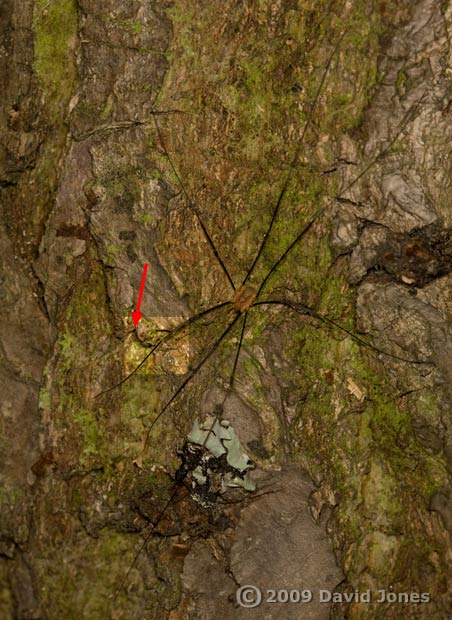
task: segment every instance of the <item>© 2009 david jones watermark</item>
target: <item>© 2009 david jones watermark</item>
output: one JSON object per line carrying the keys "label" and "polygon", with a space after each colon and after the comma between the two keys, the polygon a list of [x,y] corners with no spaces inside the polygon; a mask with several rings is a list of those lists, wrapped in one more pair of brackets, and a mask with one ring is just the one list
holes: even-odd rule
{"label": "\u00a9 2009 david jones watermark", "polygon": [[306,604],[315,600],[321,603],[341,602],[350,603],[354,602],[367,603],[393,603],[410,604],[426,603],[430,601],[430,594],[426,592],[419,593],[415,591],[407,592],[395,592],[391,590],[370,590],[349,592],[334,592],[329,590],[291,589],[262,589],[253,585],[243,585],[236,592],[236,600],[238,605],[245,608],[253,608],[263,604],[281,603]]}

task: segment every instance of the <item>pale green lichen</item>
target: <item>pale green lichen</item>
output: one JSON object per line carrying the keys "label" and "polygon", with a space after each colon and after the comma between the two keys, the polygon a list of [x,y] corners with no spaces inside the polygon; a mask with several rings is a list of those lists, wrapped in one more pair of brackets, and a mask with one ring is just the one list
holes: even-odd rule
{"label": "pale green lichen", "polygon": [[[218,459],[225,454],[228,465],[238,473],[236,474],[232,471],[221,473],[221,486],[225,490],[229,487],[241,487],[248,491],[255,491],[255,485],[249,475],[249,470],[254,466],[241,446],[240,441],[235,431],[227,420],[221,420],[209,415],[201,424],[196,418],[187,438],[188,442],[196,446],[205,448],[206,452]],[[207,469],[207,477],[204,473],[200,464],[195,470],[193,475],[198,484],[205,484],[211,471]]]}

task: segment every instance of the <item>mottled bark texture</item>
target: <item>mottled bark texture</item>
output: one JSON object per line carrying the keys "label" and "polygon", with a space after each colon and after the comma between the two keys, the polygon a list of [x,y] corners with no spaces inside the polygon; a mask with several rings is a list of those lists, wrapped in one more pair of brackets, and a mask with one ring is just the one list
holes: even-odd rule
{"label": "mottled bark texture", "polygon": [[[1,260],[0,618],[13,619],[163,620],[232,618],[386,619],[449,619],[452,615],[452,447],[451,226],[451,136],[450,42],[452,11],[449,1],[307,0],[161,0],[1,0],[0,15],[1,144],[0,148]],[[212,413],[228,394],[224,412],[256,466],[257,491],[228,503],[205,508],[174,482],[180,447],[195,418]],[[314,215],[323,211],[266,283],[257,300],[286,300],[288,305],[254,306],[249,312],[232,393],[227,393],[243,317],[153,427],[151,423],[233,318],[232,307],[220,309],[173,338],[122,386],[106,392],[136,366],[165,329],[233,296],[232,286],[201,229],[200,217],[236,287],[241,284],[257,252],[286,179],[277,220],[248,284],[259,288],[270,268]],[[235,606],[235,590],[246,583],[266,588],[323,590],[429,592],[428,603],[266,604],[254,610]],[[135,333],[131,319],[144,261],[150,265],[142,309],[144,317]],[[365,347],[339,329],[303,312],[306,305],[392,356]],[[303,128],[331,57],[330,67],[299,150]],[[166,505],[167,509],[127,576],[137,550]]]}

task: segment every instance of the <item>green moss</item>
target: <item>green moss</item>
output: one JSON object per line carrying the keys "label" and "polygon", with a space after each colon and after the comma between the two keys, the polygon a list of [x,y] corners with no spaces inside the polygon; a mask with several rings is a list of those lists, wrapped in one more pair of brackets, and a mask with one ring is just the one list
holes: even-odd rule
{"label": "green moss", "polygon": [[109,405],[107,417],[104,404],[94,398],[99,389],[99,375],[101,378],[111,362],[111,355],[107,356],[104,348],[112,329],[109,316],[103,275],[93,250],[89,249],[85,255],[87,263],[85,278],[78,281],[64,312],[60,314],[59,331],[60,335],[55,349],[56,353],[45,374],[45,379],[41,391],[41,408],[52,408],[52,423],[57,431],[64,430],[63,441],[65,453],[75,469],[77,461],[84,470],[101,467],[107,468],[118,452],[116,443],[108,441],[108,427],[114,419],[115,405]]}
{"label": "green moss", "polygon": [[44,410],[48,410],[50,408],[51,400],[51,395],[48,388],[44,387],[43,386],[40,390],[39,395],[39,408]]}
{"label": "green moss", "polygon": [[[70,360],[74,347],[74,339],[72,335],[67,333],[61,337],[59,341],[61,349],[61,353],[66,359],[66,361]],[[72,308],[70,305],[68,309],[68,314],[71,315],[72,313]]]}
{"label": "green moss", "polygon": [[47,107],[52,121],[58,121],[59,115],[66,116],[66,108],[69,102],[77,76],[75,57],[75,49],[77,42],[78,14],[75,0],[38,0],[35,4],[34,24],[35,40],[35,58],[34,63],[35,69],[45,94]]}
{"label": "green moss", "polygon": [[[126,372],[131,372],[140,364],[149,350],[138,341],[132,338],[125,348],[124,363]],[[150,359],[148,363],[143,366],[140,374],[147,374],[152,373],[153,368],[152,359]],[[141,321],[145,320],[143,317]]]}
{"label": "green moss", "polygon": [[407,84],[408,77],[406,72],[404,68],[401,68],[398,73],[396,83],[396,87],[399,97],[403,97],[404,96]]}
{"label": "green moss", "polygon": [[0,488],[0,507],[11,507],[15,505],[15,503],[22,499],[24,497],[24,493],[22,489],[18,486],[14,486],[7,482],[2,484]]}
{"label": "green moss", "polygon": [[[283,440],[281,424],[276,411],[269,404],[268,399],[268,395],[262,381],[263,370],[259,361],[253,356],[249,354],[242,362],[242,368],[241,372],[245,375],[247,384],[252,387],[247,396],[248,403],[254,410],[259,412],[263,430],[262,437],[263,444],[272,461],[277,461],[282,458],[283,450]],[[225,379],[228,380],[230,375],[230,361],[233,355],[230,355],[225,373]]]}
{"label": "green moss", "polygon": [[121,254],[124,248],[124,244],[112,243],[111,242],[106,244],[104,252],[104,258],[107,264],[115,263],[115,259]]}
{"label": "green moss", "polygon": [[379,524],[379,528],[383,529],[396,531],[400,522],[403,508],[402,498],[399,488],[400,484],[391,468],[380,460],[380,456],[370,458],[368,473],[363,476],[360,490],[363,502],[362,511],[363,517],[371,520]]}
{"label": "green moss", "polygon": [[[255,282],[260,283],[267,271],[289,246],[328,194],[336,195],[335,180],[325,184],[325,177],[319,176],[315,149],[319,135],[330,132],[335,135],[358,124],[371,87],[376,78],[376,63],[366,61],[378,44],[379,20],[376,14],[370,14],[365,2],[356,2],[345,26],[331,13],[328,3],[317,3],[315,11],[306,3],[300,2],[295,10],[285,13],[277,36],[270,36],[266,29],[268,4],[264,2],[257,11],[246,42],[240,45],[240,54],[217,65],[214,73],[205,71],[206,58],[199,54],[194,42],[202,31],[205,51],[218,45],[208,40],[204,26],[212,18],[207,7],[191,19],[191,6],[174,4],[169,13],[175,23],[175,62],[167,77],[169,93],[166,101],[190,102],[190,123],[173,129],[188,144],[203,131],[197,127],[197,114],[204,127],[209,118],[216,147],[213,155],[201,145],[198,179],[210,179],[218,161],[244,169],[246,196],[238,186],[212,187],[212,194],[220,195],[227,205],[223,217],[230,218],[222,228],[233,231],[230,240],[225,233],[221,238],[221,249],[234,248],[235,254],[228,257],[228,264],[238,265],[237,255],[243,258],[244,267],[239,273],[245,273],[262,238],[297,146],[307,111],[316,94],[329,55],[345,28],[345,36],[328,75],[301,153],[303,165],[297,165],[285,193],[270,241],[255,273]],[[331,257],[326,238],[319,242],[308,235],[294,249],[268,283],[265,292],[269,296],[274,288],[287,285],[302,292],[304,302],[352,329],[352,295],[339,273],[331,271]],[[331,419],[332,400],[335,396],[333,388],[320,383],[324,374],[342,363],[342,356],[348,352],[341,331],[327,330],[314,320],[308,319],[311,325],[301,329],[298,340],[304,342],[299,360],[305,377],[301,390],[313,393],[306,403],[301,418],[305,422],[318,418]],[[197,92],[216,93],[216,98],[178,97],[178,58],[192,76]],[[170,152],[183,179],[192,179],[195,150],[172,148]],[[249,361],[245,369],[256,396],[255,405],[262,409],[265,398],[259,391],[260,378]],[[260,338],[265,328],[265,312],[259,322],[249,321],[250,335]],[[214,134],[218,108],[231,121]],[[222,152],[220,132],[228,130],[227,141]],[[198,297],[198,282],[193,282],[193,300]],[[303,85],[300,92],[291,91],[294,84]],[[323,157],[328,157],[328,147],[322,146]],[[305,55],[309,48],[309,63]]]}
{"label": "green moss", "polygon": [[[68,373],[76,360],[77,353],[80,353],[81,343],[71,333],[67,332],[62,334],[58,341],[58,344],[60,348],[60,370],[64,373]],[[71,310],[69,307],[69,313]]]}
{"label": "green moss", "polygon": [[[342,33],[346,32],[332,65],[281,204],[280,213],[270,241],[254,275],[258,284],[318,209],[337,193],[337,182],[319,174],[324,162],[332,160],[341,133],[357,126],[378,77],[374,60],[380,26],[378,16],[365,1],[354,3],[343,24],[330,10],[331,2],[302,3],[269,26],[270,2],[260,2],[245,31],[240,11],[230,17],[228,40],[232,52],[219,46],[217,31],[210,30],[218,5],[176,2],[168,9],[174,23],[173,63],[159,101],[160,108],[178,107],[188,113],[159,119],[169,151],[194,203],[200,206],[235,281],[239,282],[256,254],[297,148],[310,103],[314,100],[328,57]],[[295,457],[316,479],[325,479],[340,497],[336,516],[343,535],[349,581],[359,580],[362,570],[382,580],[397,569],[401,549],[412,544],[411,559],[417,563],[426,550],[406,528],[405,508],[417,489],[425,497],[435,489],[444,473],[434,473],[439,461],[417,444],[411,428],[410,412],[395,401],[395,384],[385,380],[381,365],[348,337],[310,317],[293,334],[293,341],[284,354],[293,371],[290,384],[301,396],[289,430]],[[122,409],[108,428],[101,413],[94,417],[83,398],[65,403],[83,438],[80,459],[100,453],[99,436],[109,432],[109,454],[123,455],[124,460],[140,454],[143,435],[174,390],[169,372],[164,386],[158,365],[148,364],[114,396]],[[291,289],[307,304],[353,330],[353,293],[335,266],[325,236],[329,207],[314,234],[306,235],[270,280],[264,293],[277,296]],[[282,436],[279,415],[269,404],[262,363],[253,354],[253,345],[264,347],[269,314],[254,310],[245,339],[248,355],[241,360],[240,373],[246,386],[248,403],[261,415],[265,447],[274,456],[281,457]],[[94,320],[94,342],[102,337],[102,322],[91,315],[86,293],[78,295],[67,318],[60,365],[61,392],[75,384],[82,394],[89,389],[94,345],[78,340],[84,323]],[[181,395],[175,415],[178,429],[187,424],[213,376],[228,380],[237,343],[231,339],[222,346],[209,377]],[[113,157],[102,180],[110,197],[133,208],[143,181],[135,170],[118,167]],[[148,452],[150,461],[174,468],[178,433],[169,410],[152,429]],[[193,308],[210,299],[219,280],[206,282],[188,262],[177,266],[177,276],[185,282]],[[185,237],[180,243],[183,256],[189,239],[191,265],[211,266],[211,258],[190,227],[189,208],[183,211],[175,198],[175,210],[184,226]],[[164,179],[180,190],[172,167],[154,146],[160,144],[156,135],[150,141],[160,169],[152,171],[153,178]],[[149,350],[131,339],[120,361],[129,371]],[[125,248],[108,239],[106,256],[112,260]],[[366,397],[360,401],[346,387],[349,378],[362,389]],[[93,598],[86,606],[94,619],[103,608]],[[202,351],[211,334],[207,327],[195,342]],[[177,234],[160,241],[171,245],[171,256],[177,256]],[[149,213],[136,217],[145,225],[153,223]],[[154,234],[165,237],[167,230],[162,222]],[[96,295],[102,290],[98,283],[89,290]]]}
{"label": "green moss", "polygon": [[0,617],[4,618],[4,620],[13,620],[15,615],[15,607],[16,607],[12,591],[8,584],[8,574],[6,564],[4,559],[0,565]]}
{"label": "green moss", "polygon": [[101,119],[107,119],[110,117],[113,107],[113,97],[110,95],[107,100],[103,109],[100,114]]}
{"label": "green moss", "polygon": [[425,388],[421,391],[412,395],[416,406],[416,409],[419,415],[426,420],[438,420],[441,416],[440,399],[438,393],[431,389]]}
{"label": "green moss", "polygon": [[[41,601],[50,616],[74,620],[82,616],[91,620],[101,620],[112,616],[112,596],[116,591],[124,576],[124,564],[131,563],[135,552],[136,537],[123,535],[107,530],[99,532],[96,539],[88,538],[84,541],[83,552],[79,549],[66,547],[63,561],[55,562],[55,558],[40,558],[39,562],[38,577],[40,584]],[[140,593],[143,587],[143,579],[136,567],[131,573],[129,581],[134,587],[127,597],[122,592],[120,598],[121,610],[134,616]],[[74,578],[74,566],[78,566],[78,579]],[[91,587],[94,582],[97,587]],[[119,607],[119,601],[114,605]]]}
{"label": "green moss", "polygon": [[390,536],[381,531],[374,531],[366,538],[365,542],[368,547],[367,562],[367,569],[374,577],[378,579],[380,583],[385,583],[389,571],[394,567],[395,561],[400,550],[401,542],[399,536]]}
{"label": "green moss", "polygon": [[69,104],[75,89],[77,80],[76,55],[78,16],[75,0],[37,0],[34,4],[33,32],[34,38],[34,68],[43,92],[43,103],[42,117],[50,127],[47,138],[40,151],[38,160],[30,175],[28,186],[33,188],[34,198],[30,212],[24,225],[30,227],[32,235],[41,239],[43,222],[53,203],[53,196],[56,189],[61,168],[59,161],[66,144],[67,126],[66,122],[69,111]]}
{"label": "green moss", "polygon": [[83,435],[84,444],[83,447],[83,454],[88,455],[97,454],[99,447],[99,431],[97,421],[93,412],[86,409],[79,409],[75,412],[74,419],[77,424],[78,424]]}
{"label": "green moss", "polygon": [[152,215],[152,214],[147,213],[142,215],[141,214],[138,218],[138,222],[139,221],[145,225],[150,225],[154,222],[154,218]]}
{"label": "green moss", "polygon": [[135,20],[130,20],[127,24],[128,29],[134,34],[138,34],[142,32],[144,27],[144,25],[141,21]]}
{"label": "green moss", "polygon": [[[431,454],[417,442],[411,426],[412,412],[406,407],[402,407],[394,397],[394,387],[382,374],[371,352],[367,352],[339,332],[336,345],[329,334],[322,329],[313,329],[305,326],[297,331],[293,349],[302,370],[300,382],[303,405],[290,428],[293,445],[300,461],[312,475],[329,479],[341,498],[337,515],[339,526],[346,532],[349,541],[356,541],[346,553],[345,566],[349,580],[353,582],[363,571],[381,583],[388,573],[397,574],[409,547],[409,560],[416,566],[423,561],[427,543],[406,528],[407,510],[418,510],[427,504],[431,494],[447,483],[447,468],[441,460]],[[346,389],[348,377],[352,379],[364,393],[365,397],[355,415],[346,412],[358,405],[358,400]],[[434,406],[427,393],[421,402],[421,408],[428,409]],[[326,284],[326,290],[340,291],[341,287]],[[338,305],[338,309],[342,311],[348,307],[347,295],[344,306]],[[420,507],[416,507],[416,497],[423,497]],[[318,288],[321,283],[313,281],[309,285]],[[325,307],[332,305],[330,296]]]}

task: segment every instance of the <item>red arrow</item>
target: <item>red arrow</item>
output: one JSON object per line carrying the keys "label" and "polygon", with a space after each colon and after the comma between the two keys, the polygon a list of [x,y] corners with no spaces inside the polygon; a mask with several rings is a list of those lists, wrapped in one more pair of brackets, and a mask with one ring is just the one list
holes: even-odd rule
{"label": "red arrow", "polygon": [[131,312],[134,326],[136,328],[143,314],[140,312],[140,308],[142,300],[147,272],[148,268],[148,263],[144,263],[143,272],[141,280],[136,309],[136,310]]}

